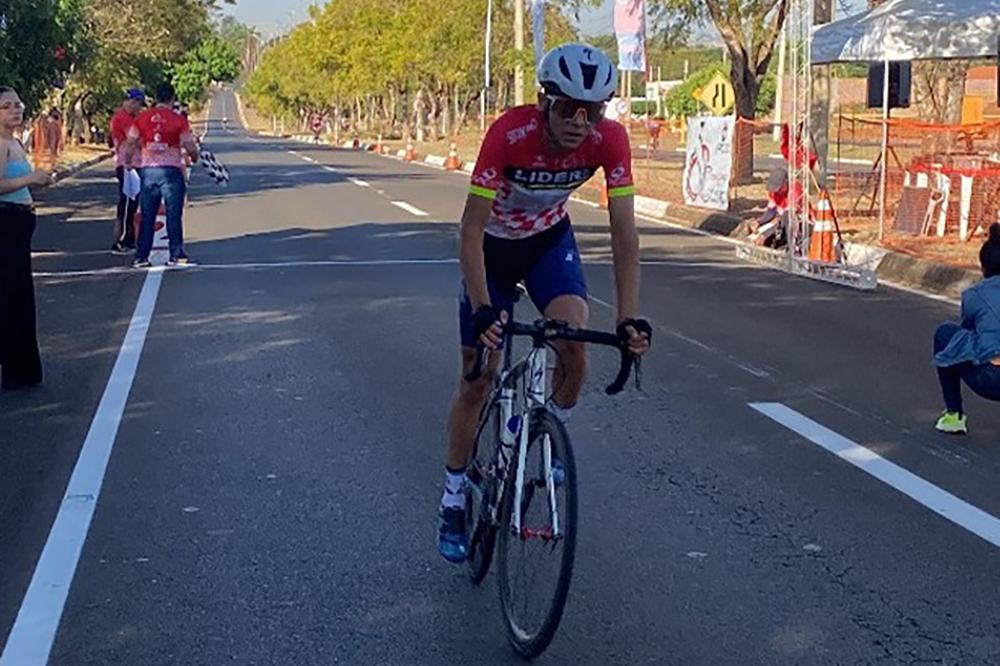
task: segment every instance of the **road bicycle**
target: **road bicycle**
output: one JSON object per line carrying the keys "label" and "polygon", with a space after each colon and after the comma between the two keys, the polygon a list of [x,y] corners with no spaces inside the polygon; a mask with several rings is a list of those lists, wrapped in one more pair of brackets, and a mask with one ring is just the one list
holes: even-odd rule
{"label": "road bicycle", "polygon": [[[628,350],[627,341],[612,333],[576,328],[564,322],[540,318],[532,324],[513,322],[513,306],[503,334],[502,364],[482,412],[475,435],[475,452],[467,470],[469,485],[466,522],[470,536],[468,562],[470,579],[478,585],[487,575],[496,550],[500,601],[509,640],[517,653],[529,660],[548,648],[562,617],[570,584],[575,555],[577,520],[577,487],[576,466],[569,435],[560,420],[547,409],[548,354],[552,341],[567,340],[614,347],[620,351],[620,367],[615,381],[605,390],[609,396],[621,392],[635,367],[637,389],[640,383],[640,360]],[[518,336],[530,339],[530,351],[515,363],[512,343]],[[481,376],[488,354],[480,349],[476,364],[466,379],[473,382]],[[542,565],[548,572],[527,574],[529,564]],[[514,302],[524,293],[520,286]]]}

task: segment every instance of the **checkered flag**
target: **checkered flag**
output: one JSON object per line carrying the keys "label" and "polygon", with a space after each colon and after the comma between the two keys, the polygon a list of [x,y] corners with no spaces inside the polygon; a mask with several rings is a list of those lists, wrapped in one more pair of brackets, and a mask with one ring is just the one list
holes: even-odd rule
{"label": "checkered flag", "polygon": [[229,172],[225,165],[220,162],[212,152],[202,147],[200,153],[200,160],[211,178],[219,185],[227,185],[230,179]]}

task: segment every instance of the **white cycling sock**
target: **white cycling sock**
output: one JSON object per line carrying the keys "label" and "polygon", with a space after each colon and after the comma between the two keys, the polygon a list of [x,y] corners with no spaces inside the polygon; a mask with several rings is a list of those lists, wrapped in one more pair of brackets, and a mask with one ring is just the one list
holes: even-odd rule
{"label": "white cycling sock", "polygon": [[466,497],[465,496],[465,469],[455,471],[446,467],[441,504],[442,508],[465,508]]}
{"label": "white cycling sock", "polygon": [[576,405],[566,408],[560,406],[552,399],[548,399],[547,406],[548,410],[554,414],[560,421],[563,425],[567,424],[575,408]]}

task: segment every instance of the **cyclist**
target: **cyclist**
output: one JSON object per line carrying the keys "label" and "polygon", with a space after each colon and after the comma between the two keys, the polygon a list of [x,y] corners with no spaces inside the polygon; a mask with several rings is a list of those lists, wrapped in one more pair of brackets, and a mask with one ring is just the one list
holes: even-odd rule
{"label": "cyclist", "polygon": [[[617,288],[618,330],[636,355],[649,350],[650,324],[638,318],[639,248],[634,216],[634,193],[628,137],[623,126],[604,117],[604,107],[617,88],[617,71],[604,52],[584,44],[564,44],[546,54],[539,66],[538,104],[515,107],[500,117],[490,128],[481,147],[461,221],[460,262],[463,281],[459,308],[462,374],[448,416],[446,468],[440,514],[438,551],[450,562],[464,561],[468,547],[465,520],[465,468],[471,455],[477,422],[499,360],[494,353],[481,379],[471,383],[463,380],[476,361],[478,344],[494,350],[499,346],[517,282],[523,280],[535,305],[544,316],[584,328],[588,319],[587,291],[578,250],[567,212],[568,197],[603,167],[608,191],[612,247]],[[549,407],[564,423],[579,398],[586,371],[585,345],[561,341],[557,346],[559,361],[553,375],[554,392]]]}

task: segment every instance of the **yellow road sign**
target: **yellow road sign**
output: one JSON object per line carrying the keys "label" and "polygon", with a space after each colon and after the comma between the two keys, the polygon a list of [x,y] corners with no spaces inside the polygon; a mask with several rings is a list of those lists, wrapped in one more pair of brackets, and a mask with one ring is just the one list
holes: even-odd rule
{"label": "yellow road sign", "polygon": [[732,109],[735,103],[735,92],[728,78],[718,72],[706,85],[697,92],[696,98],[714,114],[718,116],[724,115]]}

